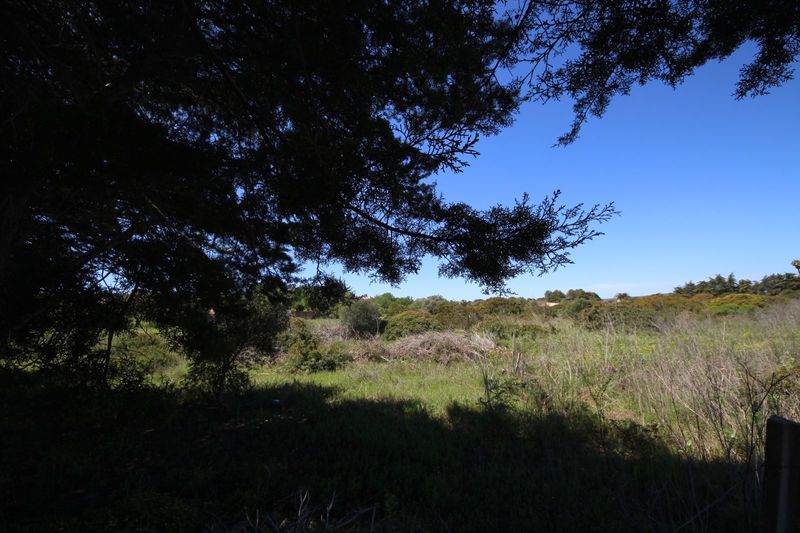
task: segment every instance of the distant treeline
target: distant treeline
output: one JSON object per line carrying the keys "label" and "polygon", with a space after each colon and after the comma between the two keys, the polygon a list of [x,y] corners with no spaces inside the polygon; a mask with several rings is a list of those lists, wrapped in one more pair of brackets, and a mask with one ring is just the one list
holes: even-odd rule
{"label": "distant treeline", "polygon": [[603,300],[595,292],[579,289],[546,291],[542,298],[496,297],[471,301],[452,301],[438,295],[423,298],[399,297],[387,292],[373,297],[357,297],[341,283],[323,287],[299,287],[294,290],[293,309],[313,312],[316,317],[337,317],[355,333],[373,335],[378,333],[386,340],[432,331],[464,330],[491,332],[501,343],[511,339],[534,338],[553,329],[554,318],[568,319],[584,327],[595,329],[610,326],[624,330],[652,329],[682,314],[701,316],[720,316],[750,313],[790,298],[800,297],[800,276],[792,273],[766,275],[761,281],[737,280],[733,274],[726,276],[718,275],[701,282],[689,282],[670,293],[635,297],[623,292],[608,300]]}
{"label": "distant treeline", "polygon": [[774,296],[789,293],[800,293],[800,276],[792,273],[783,273],[764,276],[761,281],[753,281],[746,279],[737,280],[734,275],[730,274],[726,277],[719,274],[706,280],[695,283],[691,281],[682,286],[675,288],[674,293],[683,296],[692,296],[705,293],[717,296],[728,294],[753,294]]}

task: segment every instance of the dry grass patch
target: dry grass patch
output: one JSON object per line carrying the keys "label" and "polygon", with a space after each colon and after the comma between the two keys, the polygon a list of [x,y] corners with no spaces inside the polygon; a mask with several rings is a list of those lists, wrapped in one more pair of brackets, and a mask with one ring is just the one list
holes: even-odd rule
{"label": "dry grass patch", "polygon": [[497,349],[497,344],[491,335],[452,331],[445,332],[428,332],[403,338],[392,343],[387,346],[387,358],[405,360],[433,361],[442,364],[447,364],[453,361],[475,361],[493,350]]}

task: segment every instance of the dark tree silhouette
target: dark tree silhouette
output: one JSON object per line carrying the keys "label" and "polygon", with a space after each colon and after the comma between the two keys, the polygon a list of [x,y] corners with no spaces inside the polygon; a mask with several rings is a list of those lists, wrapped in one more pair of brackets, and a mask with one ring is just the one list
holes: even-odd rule
{"label": "dark tree silhouette", "polygon": [[[654,78],[676,83],[705,60],[726,56],[744,39],[757,39],[761,53],[743,77],[740,94],[759,93],[789,77],[788,65],[797,52],[797,5],[793,2],[708,3],[544,2],[503,9],[489,1],[419,3],[356,1],[343,5],[320,2],[203,1],[155,2],[55,1],[5,2],[1,96],[2,194],[0,209],[0,347],[4,358],[55,365],[91,353],[103,332],[109,344],[139,308],[173,331],[178,342],[214,308],[219,317],[246,309],[254,293],[275,302],[301,262],[336,263],[392,283],[417,270],[424,255],[439,257],[443,276],[461,276],[497,292],[508,278],[527,272],[543,273],[569,262],[569,250],[599,234],[594,225],[614,215],[614,205],[561,207],[557,193],[534,205],[524,196],[515,205],[482,211],[443,199],[428,178],[442,170],[460,171],[476,153],[476,140],[509,125],[522,99],[576,96],[576,127],[564,140],[572,140],[587,113],[601,114],[611,95],[626,92],[633,82]],[[530,75],[501,82],[497,70],[530,61]],[[556,69],[550,61],[574,42],[584,54]]]}
{"label": "dark tree silhouette", "polygon": [[[294,272],[297,261],[340,262],[348,271],[369,272],[391,283],[416,270],[426,253],[443,259],[442,275],[463,276],[496,291],[507,278],[526,271],[544,272],[568,261],[568,250],[599,234],[590,225],[614,214],[612,205],[587,209],[559,207],[555,195],[534,206],[525,198],[510,208],[496,207],[484,212],[444,201],[425,179],[443,169],[461,170],[480,135],[491,134],[510,123],[519,101],[517,86],[497,82],[490,74],[492,64],[503,59],[514,28],[495,14],[491,3],[443,4],[352,2],[345,6],[289,2],[62,2],[8,2],[3,51],[3,198],[0,267],[3,307],[1,345],[6,358],[36,353],[39,364],[56,364],[91,351],[100,333],[124,330],[132,296],[143,295],[153,319],[189,331],[214,307],[218,318],[233,311],[255,288],[272,299]],[[174,339],[196,338],[185,332]]]}
{"label": "dark tree silhouette", "polygon": [[576,139],[582,125],[590,115],[601,117],[613,97],[628,94],[634,85],[656,80],[676,87],[698,67],[712,60],[721,60],[729,56],[747,41],[753,42],[758,50],[752,61],[742,67],[733,95],[738,99],[766,94],[770,89],[791,79],[800,49],[800,4],[794,0],[686,0],[628,1],[624,0],[546,1],[524,3],[517,15],[517,35],[510,55],[513,62],[525,61],[529,66],[517,80],[528,87],[527,97],[544,101],[568,96],[573,99],[575,116],[572,128],[559,139],[559,144],[568,144]]}

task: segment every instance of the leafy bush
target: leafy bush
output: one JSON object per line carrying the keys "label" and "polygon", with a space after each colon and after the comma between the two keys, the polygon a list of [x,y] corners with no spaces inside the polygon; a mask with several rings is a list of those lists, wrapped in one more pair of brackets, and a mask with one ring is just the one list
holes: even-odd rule
{"label": "leafy bush", "polygon": [[230,394],[241,394],[247,391],[251,385],[248,373],[242,368],[232,363],[220,363],[219,361],[197,360],[191,362],[188,374],[185,378],[185,384],[188,389],[204,395],[209,395],[219,399],[223,393]]}
{"label": "leafy bush", "polygon": [[417,334],[437,329],[437,324],[435,319],[425,311],[410,309],[388,319],[386,327],[384,331],[384,335],[387,340],[394,340],[408,335]]}
{"label": "leafy bush", "polygon": [[602,299],[596,293],[583,290],[584,289],[569,289],[566,294],[566,299],[571,300],[585,299],[591,301],[598,301]]}
{"label": "leafy bush", "polygon": [[408,309],[413,302],[413,299],[409,297],[396,297],[388,292],[375,297],[370,300],[378,307],[381,316],[386,317],[390,317],[398,314]]}
{"label": "leafy bush", "polygon": [[448,303],[448,300],[439,295],[431,296],[415,300],[410,307],[414,309],[419,309],[432,314],[436,314],[440,306]]}
{"label": "leafy bush", "polygon": [[289,329],[281,336],[281,345],[286,356],[285,360],[290,370],[309,373],[313,372],[334,370],[341,367],[352,359],[349,353],[347,344],[341,341],[336,341],[326,344],[322,343],[320,337],[311,330],[305,320],[295,318],[290,321]]}
{"label": "leafy bush", "polygon": [[709,312],[716,315],[724,315],[746,313],[754,312],[758,309],[766,306],[767,299],[763,296],[750,294],[730,294],[710,300],[708,308]]}
{"label": "leafy bush", "polygon": [[[125,332],[115,337],[107,369],[104,373],[106,384],[115,388],[128,389],[138,388],[150,381],[155,374],[162,373],[184,361],[183,356],[171,349],[166,339],[156,330],[146,330],[142,329]],[[100,361],[100,356],[95,358]]]}
{"label": "leafy bush", "polygon": [[558,290],[550,291],[549,290],[544,292],[544,298],[546,302],[554,303],[558,303],[565,299],[566,295],[562,291]]}
{"label": "leafy bush", "polygon": [[432,314],[436,321],[440,329],[445,330],[459,329],[460,330],[467,330],[480,321],[481,316],[479,311],[474,304],[465,302],[446,302],[436,307],[436,312]]}
{"label": "leafy bush", "polygon": [[523,298],[507,298],[495,297],[475,302],[474,305],[479,313],[484,316],[491,315],[520,315],[536,307],[535,305],[529,305],[529,302]]}
{"label": "leafy bush", "polygon": [[586,328],[595,330],[611,326],[620,331],[632,332],[654,330],[660,318],[664,318],[666,314],[660,314],[651,306],[645,303],[637,304],[638,300],[630,299],[622,299],[611,303],[595,302],[590,306],[581,310],[577,316],[578,323]]}
{"label": "leafy bush", "polygon": [[331,276],[321,275],[310,282],[293,288],[290,293],[292,298],[292,309],[298,311],[311,311],[318,316],[331,316],[337,305],[344,301],[349,293],[349,290],[344,282]]}
{"label": "leafy bush", "polygon": [[167,341],[158,331],[134,330],[117,338],[112,354],[114,358],[121,357],[126,358],[130,357],[141,363],[149,373],[165,370],[176,365],[182,360],[182,356],[171,349]]}
{"label": "leafy bush", "polygon": [[288,354],[295,354],[306,353],[318,349],[320,345],[320,337],[311,331],[306,320],[298,318],[292,318],[289,322],[289,326],[287,330],[282,333],[279,340],[281,351]]}
{"label": "leafy bush", "polygon": [[231,387],[239,392],[247,380],[247,374],[241,368],[244,356],[253,363],[275,353],[275,342],[279,334],[285,327],[287,319],[286,308],[271,302],[265,294],[257,291],[245,297],[239,297],[221,301],[212,316],[203,305],[195,305],[181,309],[181,316],[172,319],[177,325],[164,327],[164,334],[174,347],[184,350],[190,361],[190,366],[187,384],[201,392],[211,394],[218,399]]}
{"label": "leafy bush", "polygon": [[592,302],[585,298],[580,297],[573,300],[567,302],[563,308],[565,314],[569,317],[574,319],[578,319],[580,312],[592,306]]}
{"label": "leafy bush", "polygon": [[289,354],[286,360],[289,367],[293,371],[309,373],[324,371],[332,371],[342,367],[352,360],[347,344],[341,341],[335,341],[328,344],[322,345],[315,349],[304,352],[296,352]]}
{"label": "leafy bush", "polygon": [[356,334],[362,334],[377,333],[380,329],[381,322],[379,310],[376,305],[368,300],[357,300],[348,307],[343,309],[341,313],[341,319],[343,324]]}

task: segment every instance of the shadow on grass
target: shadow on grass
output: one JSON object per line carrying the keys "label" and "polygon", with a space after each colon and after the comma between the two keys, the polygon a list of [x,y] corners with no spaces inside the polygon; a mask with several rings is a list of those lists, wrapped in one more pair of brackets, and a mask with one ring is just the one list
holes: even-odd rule
{"label": "shadow on grass", "polygon": [[[446,420],[434,418],[414,402],[334,401],[336,390],[302,385],[255,389],[224,408],[186,400],[180,393],[161,390],[104,393],[41,386],[32,375],[3,376],[0,421],[0,520],[8,530],[263,531],[317,529],[360,531],[673,531],[716,499],[738,480],[736,464],[685,462],[642,429],[630,424],[604,424],[588,413],[523,415],[452,406]],[[748,529],[741,491],[734,491],[682,530],[733,531]]]}

